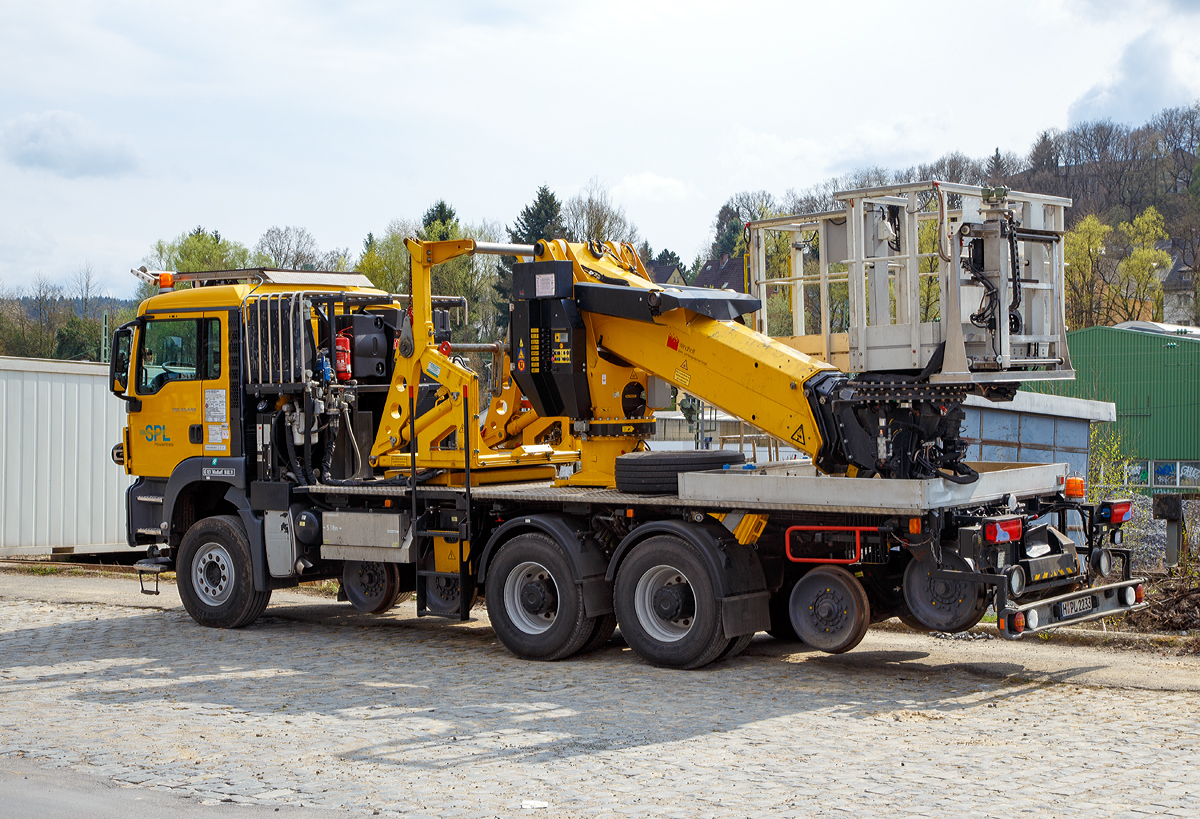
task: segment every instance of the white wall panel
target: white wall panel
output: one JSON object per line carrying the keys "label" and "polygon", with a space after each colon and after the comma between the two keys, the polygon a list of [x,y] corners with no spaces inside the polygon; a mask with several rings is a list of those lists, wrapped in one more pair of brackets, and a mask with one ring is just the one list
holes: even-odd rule
{"label": "white wall panel", "polygon": [[111,551],[130,551],[125,538],[124,492],[131,480],[108,456],[113,445],[120,442],[125,415],[124,405],[109,392],[107,382],[108,365],[0,357],[0,465],[0,555]]}

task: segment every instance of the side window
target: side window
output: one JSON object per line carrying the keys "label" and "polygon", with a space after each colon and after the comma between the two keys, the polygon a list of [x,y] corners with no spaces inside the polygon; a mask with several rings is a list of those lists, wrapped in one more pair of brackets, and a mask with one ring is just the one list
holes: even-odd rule
{"label": "side window", "polygon": [[221,340],[221,320],[213,318],[203,320],[205,339],[204,344],[206,368],[202,378],[209,379],[218,379],[221,374],[221,359],[222,353]]}
{"label": "side window", "polygon": [[198,370],[198,333],[200,322],[196,320],[164,320],[148,322],[142,332],[138,353],[138,394],[156,394],[168,381],[181,380],[195,380],[203,376]]}

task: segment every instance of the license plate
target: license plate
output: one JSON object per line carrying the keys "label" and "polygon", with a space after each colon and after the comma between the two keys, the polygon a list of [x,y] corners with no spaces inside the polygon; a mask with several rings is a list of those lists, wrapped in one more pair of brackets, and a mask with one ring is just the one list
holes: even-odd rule
{"label": "license plate", "polygon": [[1061,612],[1060,617],[1065,618],[1071,617],[1090,612],[1094,606],[1094,599],[1090,596],[1074,600],[1066,601],[1061,604]]}

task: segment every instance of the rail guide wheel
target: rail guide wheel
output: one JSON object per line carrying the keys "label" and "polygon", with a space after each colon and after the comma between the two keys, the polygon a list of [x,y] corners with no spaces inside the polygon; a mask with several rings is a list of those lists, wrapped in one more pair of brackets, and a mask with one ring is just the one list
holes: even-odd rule
{"label": "rail guide wheel", "polygon": [[870,622],[869,602],[865,591],[856,578],[842,566],[824,565],[810,571],[798,580],[792,592],[789,605],[792,625],[803,642],[828,653],[843,653],[857,646],[865,635]]}
{"label": "rail guide wheel", "polygon": [[[937,565],[930,557],[914,560],[906,568],[903,581],[903,590],[908,610],[914,618],[930,630],[953,633],[964,631],[979,623],[987,608],[986,587],[982,583],[950,580],[932,577]],[[954,551],[942,552],[942,568],[950,571],[973,572],[969,563]]]}
{"label": "rail guide wheel", "polygon": [[396,564],[373,561],[358,561],[350,560],[345,562],[343,569],[342,586],[346,596],[354,608],[365,613],[382,614],[394,606],[400,594],[400,579],[399,570]]}

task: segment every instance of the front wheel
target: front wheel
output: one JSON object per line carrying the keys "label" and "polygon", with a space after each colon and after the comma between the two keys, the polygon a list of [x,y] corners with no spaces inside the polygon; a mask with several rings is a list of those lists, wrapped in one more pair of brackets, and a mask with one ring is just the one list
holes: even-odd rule
{"label": "front wheel", "polygon": [[725,637],[720,609],[714,593],[714,584],[701,557],[681,539],[665,535],[650,538],[635,547],[622,564],[616,578],[614,603],[622,634],[633,651],[646,661],[658,666],[685,669],[698,668],[716,660],[730,645],[730,639]]}
{"label": "front wheel", "polygon": [[522,659],[550,661],[563,659],[577,653],[595,633],[594,618],[586,618],[581,591],[574,581],[568,558],[560,545],[542,533],[527,533],[518,535],[503,545],[488,571],[485,596],[489,617],[496,635],[508,650]]}
{"label": "front wheel", "polygon": [[202,519],[191,526],[183,537],[177,560],[178,588],[183,605],[193,620],[204,626],[220,628],[239,628],[250,624],[262,614],[270,598],[270,590],[259,592],[254,589],[249,539],[238,517],[226,515]]}

